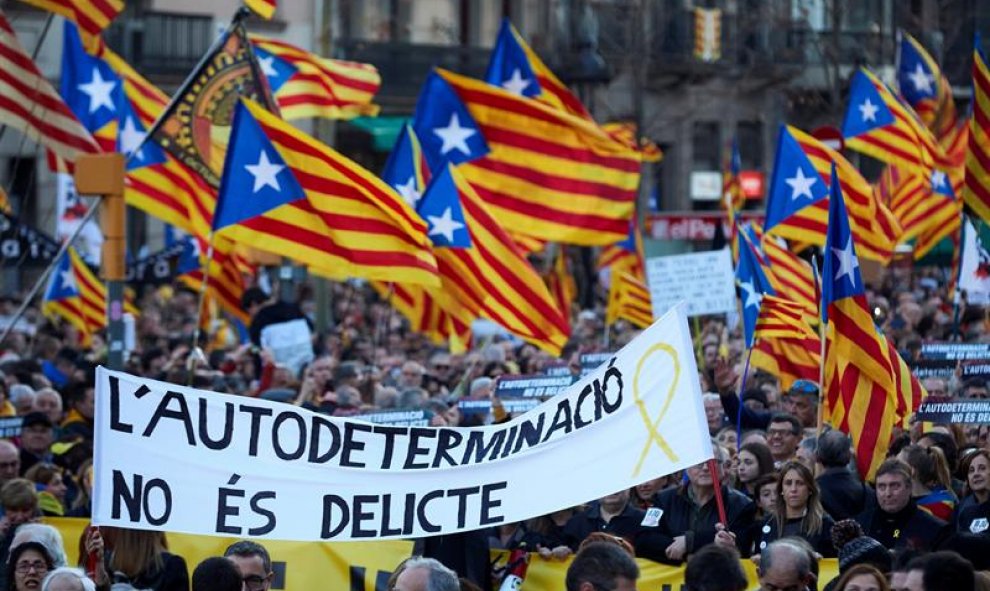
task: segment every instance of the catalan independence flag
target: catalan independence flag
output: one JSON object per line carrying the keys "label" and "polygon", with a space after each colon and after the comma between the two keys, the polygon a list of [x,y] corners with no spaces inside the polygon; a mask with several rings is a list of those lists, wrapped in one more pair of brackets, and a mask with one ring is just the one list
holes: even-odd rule
{"label": "catalan independence flag", "polygon": [[990,70],[982,50],[977,46],[973,54],[972,76],[973,80],[973,106],[969,124],[969,135],[965,159],[965,177],[963,193],[963,201],[981,218],[986,222],[990,222]]}
{"label": "catalan independence flag", "polygon": [[47,11],[57,14],[79,26],[85,48],[91,52],[95,51],[99,44],[99,38],[102,32],[126,6],[124,0],[21,0],[26,3]]}
{"label": "catalan independence flag", "polygon": [[755,247],[744,233],[740,242],[738,261],[736,268],[736,279],[742,302],[742,311],[744,331],[744,340],[747,348],[752,348],[754,341],[754,333],[761,306],[761,301],[765,295],[774,295],[775,292],[762,264],[760,263]]}
{"label": "catalan independence flag", "polygon": [[765,272],[777,295],[804,307],[806,317],[813,318],[818,316],[819,297],[817,296],[812,266],[792,251],[776,237],[764,235],[760,226],[754,223],[747,223],[741,228],[740,235],[744,235],[755,246],[759,261],[766,267]]}
{"label": "catalan independence flag", "polygon": [[820,339],[816,336],[803,339],[779,338],[759,338],[753,348],[750,362],[753,367],[766,371],[780,380],[781,389],[787,391],[796,380],[807,380],[817,383],[819,379],[820,365]]}
{"label": "catalan independence flag", "polygon": [[828,219],[829,171],[833,164],[839,169],[842,194],[846,196],[851,226],[863,257],[888,263],[902,228],[884,203],[879,203],[872,187],[848,160],[815,138],[791,126],[783,126],[779,135],[775,162],[769,191],[765,232],[789,239],[819,245],[824,245]]}
{"label": "catalan independence flag", "polygon": [[566,323],[567,330],[570,334],[572,307],[578,292],[577,285],[570,267],[569,261],[565,247],[561,245],[554,259],[553,265],[546,275],[546,283],[552,297],[561,313],[562,317]]}
{"label": "catalan independence flag", "polygon": [[84,344],[88,344],[92,336],[106,327],[106,287],[82,259],[74,248],[70,247],[52,272],[43,300],[42,310],[47,315],[61,317],[78,330]]}
{"label": "catalan independence flag", "polygon": [[73,163],[77,155],[83,153],[97,153],[100,149],[93,137],[77,119],[20,44],[13,29],[4,14],[0,10],[0,124],[5,125],[40,143],[66,163]]}
{"label": "catalan independence flag", "polygon": [[646,283],[642,238],[636,216],[630,218],[628,234],[624,240],[604,247],[600,251],[597,263],[598,270],[609,269],[613,273],[625,272],[631,275],[639,281]]}
{"label": "catalan independence flag", "polygon": [[897,399],[890,358],[883,338],[877,331],[867,303],[853,236],[834,168],[829,211],[829,231],[824,252],[823,285],[823,321],[828,322],[825,367],[825,414],[833,426],[849,434],[853,440],[858,468],[864,479],[871,479],[884,458],[896,417]]}
{"label": "catalan independence flag", "polygon": [[943,75],[937,63],[920,43],[911,34],[898,30],[897,61],[897,81],[901,96],[920,118],[925,125],[931,129],[935,128],[940,109],[946,100],[946,94],[951,101],[951,88],[943,84]]}
{"label": "catalan independence flag", "polygon": [[443,285],[443,295],[452,299],[476,318],[483,317],[490,319],[508,331],[557,356],[568,338],[567,324],[542,280],[484,203],[453,165],[448,165],[437,172],[418,204],[417,212],[429,225],[429,236],[434,245]]}
{"label": "catalan independence flag", "polygon": [[425,84],[416,109],[414,125],[431,168],[437,170],[447,162],[459,164],[459,171],[502,223],[513,232],[545,240],[586,245],[603,245],[625,239],[639,183],[640,153],[614,139],[594,123],[485,83],[440,70],[432,74]]}
{"label": "catalan independence flag", "polygon": [[802,305],[771,295],[764,295],[761,300],[759,313],[755,327],[754,336],[755,340],[768,339],[811,339],[818,340],[818,335],[808,323],[806,319],[805,310]]}
{"label": "catalan independence flag", "polygon": [[579,99],[564,85],[531,48],[506,17],[502,22],[490,59],[485,77],[485,81],[492,85],[503,88],[516,95],[535,99],[568,113],[589,121],[593,119]]}
{"label": "catalan independence flag", "polygon": [[738,245],[738,227],[736,219],[745,202],[745,196],[743,192],[740,178],[741,168],[741,158],[737,139],[733,138],[729,159],[723,173],[722,199],[721,206],[725,212],[730,232],[729,241],[733,256],[737,261],[739,256]]}
{"label": "catalan independence flag", "polygon": [[934,165],[944,159],[941,148],[930,131],[925,127],[908,106],[902,103],[888,87],[873,74],[862,68],[852,76],[848,106],[842,126],[842,133],[849,148],[862,152],[889,164],[897,165],[926,176]]}
{"label": "catalan independence flag", "polygon": [[892,342],[888,338],[883,337],[884,342],[893,372],[894,384],[897,402],[896,413],[898,424],[906,428],[909,424],[909,420],[917,410],[922,400],[928,396],[927,392],[916,376],[912,372]]}
{"label": "catalan independence flag", "polygon": [[653,323],[653,317],[651,296],[647,285],[627,273],[620,272],[612,276],[606,313],[606,325],[610,326],[620,319],[625,320],[641,329],[648,327]]}
{"label": "catalan independence flag", "polygon": [[379,107],[372,102],[381,85],[381,76],[373,65],[343,60],[323,58],[286,42],[252,34],[250,38],[261,70],[268,82],[283,118],[289,120],[311,117],[320,117],[332,119],[348,119],[359,116],[371,116],[379,114]]}
{"label": "catalan independence flag", "polygon": [[238,242],[293,259],[309,266],[314,273],[333,278],[353,277],[438,286],[437,267],[426,234],[426,225],[394,190],[362,167],[250,101],[242,101],[236,108],[232,134],[214,219],[214,228]]}

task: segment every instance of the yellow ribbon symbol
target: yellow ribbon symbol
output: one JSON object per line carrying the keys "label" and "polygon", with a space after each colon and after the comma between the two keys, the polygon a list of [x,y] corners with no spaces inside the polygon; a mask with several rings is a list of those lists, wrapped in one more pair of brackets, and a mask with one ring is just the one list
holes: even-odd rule
{"label": "yellow ribbon symbol", "polygon": [[[633,477],[637,477],[650,450],[651,446],[655,443],[668,458],[672,462],[678,462],[677,456],[659,432],[658,427],[667,412],[671,402],[678,382],[681,369],[677,351],[670,345],[659,343],[650,347],[637,363],[632,386],[634,399],[647,430],[648,437],[633,473]],[[674,367],[674,375],[667,393],[667,397],[660,411],[655,420],[651,420],[646,404],[639,392],[639,377],[645,362],[654,352],[663,352],[670,356]]]}

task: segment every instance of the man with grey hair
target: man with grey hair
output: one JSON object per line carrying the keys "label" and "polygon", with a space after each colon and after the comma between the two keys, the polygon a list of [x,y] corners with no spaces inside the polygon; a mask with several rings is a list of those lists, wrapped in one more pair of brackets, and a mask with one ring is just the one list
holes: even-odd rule
{"label": "man with grey hair", "polygon": [[9,441],[4,439],[0,439],[0,487],[8,481],[17,478],[20,474],[20,469],[21,465],[20,458],[20,451],[14,444]]}
{"label": "man with grey hair", "polygon": [[393,591],[459,591],[460,585],[456,573],[435,559],[416,556],[405,561],[401,566],[393,587]]}
{"label": "man with grey hair", "polygon": [[805,548],[785,538],[771,543],[761,552],[761,560],[758,570],[761,591],[807,591],[816,579],[812,571],[811,558]]}
{"label": "man with grey hair", "polygon": [[41,412],[47,415],[54,425],[59,425],[63,419],[63,404],[61,396],[57,391],[51,388],[44,388],[37,391],[34,397],[32,411]]}

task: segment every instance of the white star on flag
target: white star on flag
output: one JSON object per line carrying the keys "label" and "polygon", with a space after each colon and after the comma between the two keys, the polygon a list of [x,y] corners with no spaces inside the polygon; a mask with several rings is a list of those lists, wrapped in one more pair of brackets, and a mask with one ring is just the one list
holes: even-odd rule
{"label": "white star on flag", "polygon": [[744,308],[748,308],[752,306],[759,308],[762,299],[762,295],[755,288],[751,280],[746,282],[740,282],[740,287],[745,294],[744,299]]}
{"label": "white star on flag", "polygon": [[857,107],[861,113],[861,117],[864,122],[869,121],[876,122],[876,114],[879,109],[879,107],[871,102],[870,98],[868,96],[865,101]]}
{"label": "white star on flag", "polygon": [[940,170],[933,170],[931,176],[931,183],[933,188],[944,188],[946,185],[946,173]]}
{"label": "white star on flag", "polygon": [[858,259],[853,249],[852,237],[850,235],[844,248],[832,248],[833,253],[838,259],[839,263],[839,267],[835,275],[835,281],[840,280],[843,276],[848,276],[849,280],[854,288],[856,285],[854,271],[859,268]]}
{"label": "white star on flag", "polygon": [[798,166],[795,176],[785,179],[785,181],[792,189],[791,199],[796,200],[800,197],[804,196],[808,199],[812,199],[813,195],[810,188],[818,181],[817,174],[810,177],[805,176],[802,169]]}
{"label": "white star on flag", "polygon": [[63,289],[72,292],[78,292],[73,270],[72,269],[70,264],[69,268],[59,272]]}
{"label": "white star on flag", "polygon": [[395,186],[396,191],[402,196],[407,203],[413,206],[417,203],[421,196],[421,194],[416,187],[416,179],[413,174],[404,184],[399,184]]}
{"label": "white star on flag", "polygon": [[502,82],[502,87],[516,95],[523,96],[525,91],[531,83],[531,80],[522,77],[521,69],[517,68],[513,70],[510,78]]}
{"label": "white star on flag", "polygon": [[[129,116],[125,120],[119,132],[118,138],[120,143],[121,150],[124,154],[129,155],[137,149],[142,143],[146,134],[138,129],[134,118]],[[143,151],[138,151],[132,156],[139,161],[144,159]]]}
{"label": "white star on flag", "polygon": [[269,78],[276,78],[280,75],[274,65],[274,56],[268,56],[263,58],[258,58],[258,64],[263,74]]}
{"label": "white star on flag", "polygon": [[454,231],[464,228],[464,224],[452,219],[452,207],[447,207],[441,216],[427,216],[429,222],[431,226],[429,233],[430,236],[439,234],[444,236],[448,244],[454,242]]}
{"label": "white star on flag", "polygon": [[269,159],[266,152],[261,150],[258,163],[253,165],[245,165],[245,169],[254,177],[253,193],[257,193],[261,189],[267,186],[280,192],[280,185],[276,176],[286,167],[280,164],[273,164]]}
{"label": "white star on flag", "polygon": [[928,94],[932,94],[932,84],[934,81],[934,77],[926,72],[920,62],[916,64],[916,69],[907,76],[915,87],[916,91]]}
{"label": "white star on flag", "polygon": [[460,123],[458,114],[456,112],[451,114],[451,118],[447,127],[439,127],[433,129],[434,134],[441,138],[443,142],[441,149],[441,154],[445,155],[452,150],[456,149],[462,152],[467,156],[471,156],[471,150],[468,146],[466,140],[476,134],[477,130],[470,128],[462,127]]}
{"label": "white star on flag", "polygon": [[112,80],[104,80],[98,68],[94,68],[92,80],[87,83],[78,85],[78,89],[89,97],[89,114],[96,113],[101,107],[105,107],[115,113],[115,106],[111,94],[117,83]]}

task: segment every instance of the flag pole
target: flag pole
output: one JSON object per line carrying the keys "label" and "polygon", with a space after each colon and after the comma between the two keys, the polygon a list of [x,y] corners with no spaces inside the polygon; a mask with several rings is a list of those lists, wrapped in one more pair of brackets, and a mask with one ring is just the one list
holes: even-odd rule
{"label": "flag pole", "polygon": [[741,436],[741,426],[742,420],[743,396],[750,369],[750,365],[753,348],[755,347],[757,341],[754,340],[753,346],[749,348],[747,355],[741,382],[739,388],[739,404],[737,414],[736,430],[737,436],[737,452],[741,446],[742,437]]}
{"label": "flag pole", "polygon": [[214,251],[214,232],[211,228],[208,238],[208,243],[206,260],[202,267],[203,278],[201,282],[198,296],[197,315],[190,351],[187,360],[188,380],[187,385],[191,386],[192,384],[196,360],[205,358],[203,352],[199,346],[199,342],[201,334],[201,327],[205,303],[205,298],[210,276],[210,272]]}
{"label": "flag pole", "polygon": [[101,195],[95,201],[80,221],[73,232],[62,244],[52,261],[37,280],[14,315],[11,322],[0,336],[0,345],[2,345],[14,328],[42,287],[53,270],[58,264],[76,238],[80,235],[84,227],[94,216],[103,200]]}
{"label": "flag pole", "polygon": [[962,258],[965,252],[966,236],[966,225],[967,219],[964,212],[960,214],[961,219],[959,247],[960,248],[958,269],[956,271],[955,283],[953,293],[953,322],[950,334],[950,341],[956,341],[959,337],[961,306],[961,289],[960,289],[962,270]]}
{"label": "flag pole", "polygon": [[395,288],[395,282],[389,282],[388,286],[388,290],[385,298],[385,302],[388,308],[386,312],[383,316],[383,320],[379,320],[376,324],[375,336],[374,341],[374,346],[376,350],[380,345],[384,336],[388,330],[392,314],[392,304]]}
{"label": "flag pole", "polygon": [[821,278],[818,270],[817,257],[813,254],[812,261],[813,276],[815,281],[816,296],[819,306],[819,328],[820,350],[819,379],[819,399],[816,429],[816,435],[820,437],[824,428],[824,410],[825,404],[824,387],[826,352],[826,344],[827,322],[821,319],[822,297]]}

